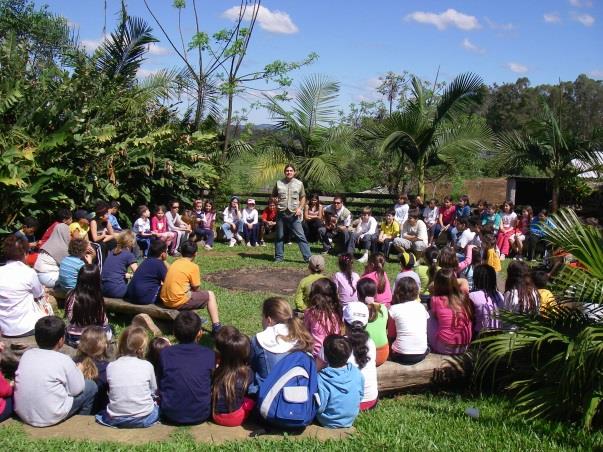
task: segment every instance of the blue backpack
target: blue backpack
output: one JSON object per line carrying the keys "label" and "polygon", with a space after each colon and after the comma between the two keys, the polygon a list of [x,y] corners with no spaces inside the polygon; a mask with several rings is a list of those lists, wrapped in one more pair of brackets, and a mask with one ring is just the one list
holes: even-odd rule
{"label": "blue backpack", "polygon": [[315,362],[311,355],[298,350],[281,359],[275,366],[264,381],[260,384],[257,402],[260,414],[268,423],[283,428],[302,428],[312,423],[317,412],[318,380]]}

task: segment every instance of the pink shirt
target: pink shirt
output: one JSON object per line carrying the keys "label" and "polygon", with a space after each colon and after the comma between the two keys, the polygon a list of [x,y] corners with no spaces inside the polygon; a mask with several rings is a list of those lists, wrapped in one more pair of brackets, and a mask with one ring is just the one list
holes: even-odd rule
{"label": "pink shirt", "polygon": [[305,309],[304,316],[304,324],[314,339],[313,352],[312,351],[314,357],[318,357],[325,338],[331,334],[341,334],[341,323],[335,318],[327,319],[326,325],[319,322],[317,313],[314,308]]}
{"label": "pink shirt", "polygon": [[446,296],[431,296],[431,316],[437,319],[438,324],[437,339],[446,344],[453,345],[465,345],[471,343],[472,333],[472,321],[468,317],[464,311],[456,312],[451,309],[448,305],[448,300]]}
{"label": "pink shirt", "polygon": [[[385,290],[381,293],[377,293],[374,301],[383,304],[389,309],[391,305],[392,295],[391,288],[389,280],[385,274]],[[378,287],[378,277],[377,272],[371,272],[363,275],[360,279],[367,278],[373,280]]]}
{"label": "pink shirt", "polygon": [[156,216],[154,216],[151,221],[151,231],[154,232],[159,233],[163,233],[168,231],[167,226],[167,222],[164,216],[163,220],[159,220]]}
{"label": "pink shirt", "polygon": [[442,216],[442,221],[445,226],[452,223],[455,216],[456,210],[456,206],[452,205],[447,209],[441,208],[440,213]]}

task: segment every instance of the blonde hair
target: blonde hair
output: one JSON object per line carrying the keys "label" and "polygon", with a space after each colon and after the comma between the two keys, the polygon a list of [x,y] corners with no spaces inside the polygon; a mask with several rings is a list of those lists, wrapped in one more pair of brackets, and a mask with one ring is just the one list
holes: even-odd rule
{"label": "blonde hair", "polygon": [[94,361],[97,360],[109,360],[107,350],[109,346],[105,331],[101,326],[89,326],[83,330],[76,354],[76,361],[81,362],[83,376],[87,379],[93,379],[97,378],[99,374],[98,369]]}
{"label": "blonde hair", "polygon": [[294,349],[302,351],[311,352],[313,347],[313,338],[305,327],[302,321],[294,316],[290,305],[284,298],[278,297],[271,297],[264,301],[262,309],[262,314],[264,318],[269,318],[276,324],[281,323],[285,324],[288,328],[289,335],[285,336],[280,336],[285,340],[291,342],[296,341]]}
{"label": "blonde hair", "polygon": [[119,234],[117,238],[117,244],[113,251],[113,255],[119,255],[123,249],[132,249],[134,245],[135,241],[135,235],[131,230],[127,230]]}
{"label": "blonde hair", "polygon": [[148,338],[147,333],[143,327],[129,326],[122,333],[119,339],[118,348],[118,356],[134,356],[142,359],[145,355],[148,342]]}

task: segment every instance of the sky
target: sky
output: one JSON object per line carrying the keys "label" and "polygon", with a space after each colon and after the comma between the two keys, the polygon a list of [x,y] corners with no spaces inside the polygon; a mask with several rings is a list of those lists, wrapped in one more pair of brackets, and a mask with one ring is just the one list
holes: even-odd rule
{"label": "sky", "polygon": [[[343,109],[351,103],[382,98],[376,91],[380,77],[390,70],[399,73],[405,70],[432,81],[439,71],[439,81],[450,81],[458,74],[469,71],[479,74],[487,84],[513,82],[519,77],[528,77],[533,85],[575,79],[582,73],[599,80],[603,79],[603,0],[346,0],[264,0],[252,41],[242,70],[254,71],[275,60],[298,61],[315,51],[320,56],[316,62],[292,73],[295,85],[311,74],[322,74],[340,83],[339,103]],[[108,32],[116,26],[119,0],[107,0],[107,12],[105,16],[103,0],[36,0],[36,4],[46,4],[52,12],[64,16],[73,25],[83,45],[91,52],[102,41],[105,18]],[[151,48],[138,76],[143,77],[162,68],[182,67],[182,63],[143,4],[143,0],[127,0],[128,14],[145,18],[160,41]],[[230,26],[239,4],[238,0],[197,0],[201,30],[211,33]],[[174,43],[179,43],[178,16],[171,0],[146,0]],[[187,7],[182,16],[184,39],[187,43],[195,32],[192,0],[186,0]],[[249,122],[270,123],[267,111],[259,109],[249,113]],[[236,98],[235,109],[239,109],[258,99],[254,95],[245,94]],[[269,90],[273,87],[262,82],[258,87]]]}

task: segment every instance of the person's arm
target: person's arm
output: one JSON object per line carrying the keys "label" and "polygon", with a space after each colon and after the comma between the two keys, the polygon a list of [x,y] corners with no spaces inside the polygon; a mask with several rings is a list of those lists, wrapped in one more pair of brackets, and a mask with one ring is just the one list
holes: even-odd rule
{"label": "person's arm", "polygon": [[465,249],[465,258],[458,266],[458,271],[462,271],[471,265],[474,245],[467,245]]}
{"label": "person's arm", "polygon": [[298,285],[295,295],[294,299],[295,309],[300,311],[304,311],[306,308],[303,298],[303,290],[302,279]]}
{"label": "person's arm", "polygon": [[302,213],[305,207],[306,203],[306,199],[305,192],[301,192],[304,194],[300,194],[299,205],[295,212],[296,216],[300,216]]}
{"label": "person's arm", "polygon": [[150,390],[153,395],[157,393],[158,388],[155,374],[153,366],[149,363],[149,370],[150,368],[149,375],[149,388]]}
{"label": "person's arm", "polygon": [[66,378],[65,384],[66,390],[69,396],[74,397],[82,393],[85,385],[85,381],[82,372],[72,361],[66,362],[65,376]]}
{"label": "person's arm", "polygon": [[443,221],[443,214],[444,213],[440,212],[438,214],[438,221],[437,221],[439,225],[440,225],[442,229],[446,227],[444,226]]}
{"label": "person's arm", "polygon": [[110,224],[112,223],[108,221],[107,224],[107,231],[105,234],[103,242],[104,241],[108,241],[114,238],[115,232],[112,225]]}
{"label": "person's arm", "polygon": [[4,376],[0,372],[0,397],[3,398],[7,398],[13,395],[13,386],[6,380]]}
{"label": "person's arm", "polygon": [[252,220],[251,224],[253,225],[258,224],[258,212],[255,208],[252,212]]}
{"label": "person's arm", "polygon": [[198,266],[195,265],[196,269],[194,270],[190,276],[190,281],[191,291],[195,292],[200,290],[201,281],[200,276],[200,272]]}
{"label": "person's arm", "polygon": [[93,242],[97,242],[101,241],[104,237],[104,232],[98,232],[98,223],[95,219],[90,222],[90,228],[89,230],[91,238]]}
{"label": "person's arm", "polygon": [[377,222],[375,218],[373,217],[369,217],[369,227],[367,231],[364,235],[368,235],[370,236],[374,235],[377,231]]}

